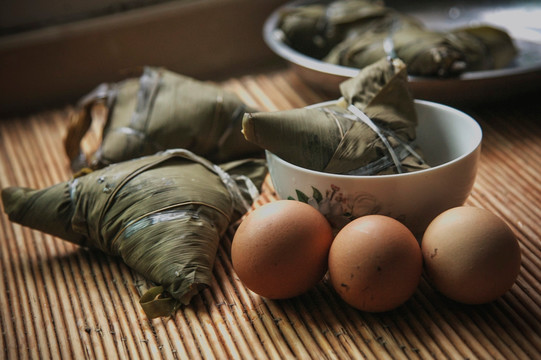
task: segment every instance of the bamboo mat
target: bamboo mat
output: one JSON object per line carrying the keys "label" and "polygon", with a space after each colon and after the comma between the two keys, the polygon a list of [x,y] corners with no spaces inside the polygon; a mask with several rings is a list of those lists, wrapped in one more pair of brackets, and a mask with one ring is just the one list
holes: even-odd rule
{"label": "bamboo mat", "polygon": [[[139,296],[152,285],[118,260],[96,251],[87,251],[48,235],[11,223],[4,214],[0,215],[0,358],[62,359],[282,359],[286,358],[313,359],[533,359],[541,356],[541,106],[524,102],[519,106],[483,106],[467,110],[481,123],[484,133],[482,156],[477,180],[468,204],[489,209],[507,221],[519,238],[523,252],[521,272],[515,286],[501,298],[489,304],[477,306],[460,305],[442,297],[423,279],[417,291],[407,303],[393,311],[377,314],[363,313],[343,304],[325,280],[304,295],[289,300],[271,301],[251,293],[240,283],[232,269],[229,256],[231,241],[237,224],[233,224],[221,242],[215,266],[213,285],[194,298],[191,304],[178,311],[173,317],[148,320],[138,304]],[[13,185],[41,188],[69,179],[70,171],[61,146],[68,116],[74,110],[69,107],[21,118],[0,120],[0,188]],[[265,110],[289,109],[327,100],[328,96],[308,88],[290,70],[277,70],[267,73],[241,76],[220,82],[223,86],[238,93],[245,102]],[[276,199],[268,178],[261,196],[254,207]],[[94,124],[93,132],[84,140],[89,150],[98,144],[100,124]]]}

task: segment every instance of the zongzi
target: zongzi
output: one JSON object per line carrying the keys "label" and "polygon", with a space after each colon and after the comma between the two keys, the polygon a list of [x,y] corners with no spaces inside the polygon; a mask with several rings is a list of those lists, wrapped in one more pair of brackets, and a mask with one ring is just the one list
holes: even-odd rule
{"label": "zongzi", "polygon": [[409,91],[405,64],[399,59],[383,59],[361,70],[357,76],[343,82],[339,87],[343,97],[335,103],[324,106],[271,112],[246,113],[243,120],[243,132],[246,139],[268,150],[283,159],[296,165],[313,170],[339,174],[368,175],[397,173],[413,171],[428,167],[412,144],[416,136],[417,117],[412,96]]}
{"label": "zongzi", "polygon": [[[95,169],[111,164],[173,148],[183,148],[214,162],[224,162],[251,156],[262,150],[246,141],[240,132],[242,117],[245,111],[255,111],[240,100],[237,95],[218,86],[175,73],[162,68],[145,67],[143,74],[138,78],[130,78],[118,83],[103,83],[81,100],[77,111],[69,125],[65,139],[65,149],[74,171],[87,167]],[[101,114],[106,117],[101,143],[96,152],[88,156],[81,151],[81,142],[94,119]],[[101,107],[106,111],[92,111]]]}
{"label": "zongzi", "polygon": [[398,57],[407,63],[409,75],[426,76],[453,76],[468,71],[499,69],[506,66],[513,60],[517,53],[512,39],[506,31],[492,26],[483,25],[467,27],[445,31],[434,31],[427,28],[417,19],[385,6],[382,1],[360,0],[338,0],[324,3],[312,3],[287,9],[281,15],[278,27],[282,34],[284,42],[299,52],[326,62],[351,67],[362,68],[377,61],[381,58],[389,55]]}
{"label": "zongzi", "polygon": [[221,237],[229,225],[247,211],[256,197],[266,174],[266,165],[263,159],[250,159],[238,160],[218,166],[184,149],[175,149],[149,156],[114,164],[44,189],[37,190],[12,186],[1,191],[5,211],[11,221],[45,232],[85,247],[98,249],[108,254],[120,257],[128,266],[159,285],[142,296],[143,308],[150,317],[170,314],[179,304],[187,304],[200,289],[210,284],[215,256]]}

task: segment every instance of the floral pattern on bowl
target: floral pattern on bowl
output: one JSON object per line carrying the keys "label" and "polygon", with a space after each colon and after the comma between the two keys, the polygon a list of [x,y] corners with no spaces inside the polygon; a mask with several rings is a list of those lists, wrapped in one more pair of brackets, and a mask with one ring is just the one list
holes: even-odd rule
{"label": "floral pattern on bowl", "polygon": [[290,195],[287,199],[296,200],[307,203],[316,209],[324,215],[334,228],[340,229],[353,220],[359,217],[367,215],[376,214],[391,216],[400,221],[404,219],[405,215],[396,216],[392,216],[389,212],[385,212],[380,202],[372,195],[366,192],[358,192],[352,195],[346,195],[341,191],[339,186],[331,184],[329,189],[322,191],[311,185],[312,191],[311,197],[300,190],[295,189],[297,199]]}

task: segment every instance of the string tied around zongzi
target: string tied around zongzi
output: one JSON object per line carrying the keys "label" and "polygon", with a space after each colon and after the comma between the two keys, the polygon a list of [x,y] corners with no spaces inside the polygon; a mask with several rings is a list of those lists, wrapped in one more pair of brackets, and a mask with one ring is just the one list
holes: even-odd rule
{"label": "string tied around zongzi", "polygon": [[398,173],[403,173],[404,171],[401,162],[405,157],[398,156],[396,151],[390,143],[387,138],[388,135],[392,136],[395,140],[399,142],[399,146],[402,150],[406,150],[407,155],[413,155],[418,161],[420,165],[425,165],[425,163],[421,156],[407,143],[402,140],[390,129],[382,129],[363,112],[352,104],[350,104],[347,109],[356,116],[361,121],[370,127],[379,137],[387,149],[396,168]]}
{"label": "string tied around zongzi", "polygon": [[[201,81],[169,71],[163,68],[146,67],[139,78],[129,78],[117,83],[105,83],[100,85],[80,101],[68,127],[64,142],[65,150],[74,172],[83,167],[100,168],[115,163],[153,154],[167,149],[184,148],[215,163],[221,163],[249,157],[261,152],[260,148],[246,141],[240,132],[242,117],[245,111],[257,111],[243,102],[236,94],[214,84]],[[97,150],[87,156],[81,149],[82,140],[92,124],[103,122],[102,139]]]}
{"label": "string tied around zongzi", "polygon": [[[333,115],[332,118],[342,117],[363,123],[369,127],[376,134],[387,150],[388,154],[356,169],[352,169],[344,174],[349,175],[372,175],[377,174],[393,166],[396,168],[398,174],[406,172],[403,167],[402,162],[406,157],[413,156],[417,161],[419,166],[426,166],[424,159],[414,148],[413,142],[405,141],[392,130],[381,125],[374,121],[361,110],[351,104],[347,108],[348,112],[337,111],[331,108],[323,107],[320,110]],[[342,126],[339,121],[335,121],[337,128],[342,132]],[[394,146],[389,142],[388,138],[392,138],[397,144]]]}
{"label": "string tied around zongzi", "polygon": [[160,287],[149,289],[151,295],[142,297],[143,307],[149,317],[169,315],[181,304],[187,304],[198,291],[211,284],[214,261],[221,237],[232,222],[240,218],[248,209],[258,195],[267,171],[264,159],[246,159],[228,162],[217,165],[185,149],[176,149],[111,165],[43,189],[13,187],[2,189],[2,202],[10,220],[86,247],[100,250],[109,255],[120,257],[125,264]]}

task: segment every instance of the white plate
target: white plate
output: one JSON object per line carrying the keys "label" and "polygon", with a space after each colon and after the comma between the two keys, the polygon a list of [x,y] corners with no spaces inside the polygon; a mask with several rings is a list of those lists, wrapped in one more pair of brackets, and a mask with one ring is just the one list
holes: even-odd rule
{"label": "white plate", "polygon": [[[476,1],[406,1],[388,0],[385,5],[419,18],[429,29],[442,30],[468,25],[486,24],[497,26],[506,30],[513,38],[519,52],[515,60],[507,67],[502,69],[486,71],[467,72],[452,78],[444,78],[409,76],[411,88],[415,98],[448,103],[458,103],[496,100],[541,89],[541,1],[494,1],[490,2]],[[280,31],[277,27],[281,11],[286,8],[296,7],[312,3],[327,3],[331,0],[299,0],[287,4],[274,11],[264,24],[263,33],[265,42],[278,55],[289,62],[298,74],[310,84],[333,94],[338,94],[338,84],[344,80],[357,74],[359,69],[326,63],[317,59],[309,57],[289,47],[281,41]]]}

